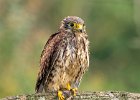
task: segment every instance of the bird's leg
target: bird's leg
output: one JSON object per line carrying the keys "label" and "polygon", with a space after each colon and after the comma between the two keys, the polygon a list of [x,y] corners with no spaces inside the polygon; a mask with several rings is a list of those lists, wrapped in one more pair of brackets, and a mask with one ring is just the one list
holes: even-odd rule
{"label": "bird's leg", "polygon": [[79,88],[72,88],[71,91],[74,97],[75,96],[76,96],[78,89]]}
{"label": "bird's leg", "polygon": [[72,92],[73,96],[76,96],[78,89],[76,88],[71,88],[70,84],[68,83],[66,87],[66,89]]}
{"label": "bird's leg", "polygon": [[67,90],[71,90],[71,88],[70,83],[67,83],[66,88]]}
{"label": "bird's leg", "polygon": [[58,100],[64,100],[65,98],[62,91],[58,90],[57,94],[58,96]]}

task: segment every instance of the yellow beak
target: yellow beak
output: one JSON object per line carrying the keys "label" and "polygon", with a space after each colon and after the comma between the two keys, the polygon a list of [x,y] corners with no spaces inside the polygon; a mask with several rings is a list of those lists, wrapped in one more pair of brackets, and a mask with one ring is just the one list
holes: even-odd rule
{"label": "yellow beak", "polygon": [[83,25],[79,24],[76,24],[76,29],[83,29]]}

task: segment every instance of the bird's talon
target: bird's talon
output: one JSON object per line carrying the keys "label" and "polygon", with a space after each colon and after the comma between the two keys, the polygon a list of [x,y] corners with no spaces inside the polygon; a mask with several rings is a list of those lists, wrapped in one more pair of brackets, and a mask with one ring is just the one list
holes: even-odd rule
{"label": "bird's talon", "polygon": [[58,94],[58,100],[64,100],[65,98],[62,91],[58,91],[57,96]]}
{"label": "bird's talon", "polygon": [[76,88],[72,88],[74,89],[71,89],[73,96],[76,96],[78,89]]}

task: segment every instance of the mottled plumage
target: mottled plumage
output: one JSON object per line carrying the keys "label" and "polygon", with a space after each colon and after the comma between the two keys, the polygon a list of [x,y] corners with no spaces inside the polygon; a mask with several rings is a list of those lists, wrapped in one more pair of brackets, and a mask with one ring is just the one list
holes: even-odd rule
{"label": "mottled plumage", "polygon": [[81,79],[83,75],[87,69],[89,65],[89,57],[88,48],[89,42],[87,38],[87,34],[85,28],[84,22],[81,18],[74,16],[68,16],[62,21],[58,32],[52,35],[47,42],[42,52],[40,62],[40,72],[39,72],[37,80],[35,89],[37,93],[43,91],[44,88],[45,92],[50,91],[55,91],[67,89],[66,88],[68,82],[72,88],[78,87]]}

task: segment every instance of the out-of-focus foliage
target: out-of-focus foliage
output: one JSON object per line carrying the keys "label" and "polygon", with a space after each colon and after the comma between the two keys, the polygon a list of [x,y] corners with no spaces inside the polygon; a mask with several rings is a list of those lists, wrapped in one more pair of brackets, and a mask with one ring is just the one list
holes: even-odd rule
{"label": "out-of-focus foliage", "polygon": [[140,92],[140,32],[140,15],[139,11],[140,7],[140,0],[0,0],[0,97],[11,95],[21,94],[26,93],[34,93],[34,88],[37,75],[39,68],[39,61],[41,52],[45,43],[51,34],[57,32],[58,27],[61,20],[65,17],[69,15],[75,15],[80,17],[84,19],[86,23],[87,28],[87,32],[89,36],[90,44],[90,67],[88,73],[85,75],[80,87],[80,90],[87,90],[98,91],[115,90],[136,92]]}

